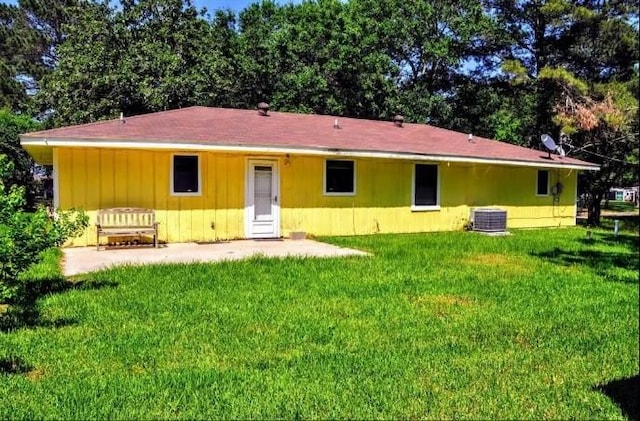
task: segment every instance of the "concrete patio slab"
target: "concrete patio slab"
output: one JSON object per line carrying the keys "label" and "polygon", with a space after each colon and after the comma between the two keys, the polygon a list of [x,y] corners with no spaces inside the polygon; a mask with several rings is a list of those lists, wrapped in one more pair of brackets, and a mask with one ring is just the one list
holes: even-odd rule
{"label": "concrete patio slab", "polygon": [[64,248],[63,272],[65,276],[70,276],[124,264],[140,265],[145,264],[168,263],[211,262],[226,260],[240,260],[256,255],[271,257],[301,256],[306,257],[333,257],[357,255],[365,256],[370,254],[362,251],[340,247],[307,239],[301,240],[280,239],[276,240],[241,240],[208,244],[190,243],[171,243],[156,249],[147,247],[140,248],[102,249],[98,252],[95,247]]}

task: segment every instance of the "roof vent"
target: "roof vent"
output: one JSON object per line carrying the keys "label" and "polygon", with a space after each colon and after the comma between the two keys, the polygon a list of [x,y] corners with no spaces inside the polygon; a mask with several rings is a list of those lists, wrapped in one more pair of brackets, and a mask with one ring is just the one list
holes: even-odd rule
{"label": "roof vent", "polygon": [[341,128],[339,122],[337,118],[334,121],[333,128],[335,129],[339,129]]}
{"label": "roof vent", "polygon": [[468,136],[468,142],[473,143],[475,143],[475,141],[472,133],[469,133]]}
{"label": "roof vent", "polygon": [[402,127],[403,121],[404,121],[404,117],[401,115],[395,115],[393,118],[394,125],[395,125],[398,127]]}
{"label": "roof vent", "polygon": [[258,110],[260,115],[266,116],[268,112],[269,108],[269,104],[265,102],[260,102],[257,106]]}

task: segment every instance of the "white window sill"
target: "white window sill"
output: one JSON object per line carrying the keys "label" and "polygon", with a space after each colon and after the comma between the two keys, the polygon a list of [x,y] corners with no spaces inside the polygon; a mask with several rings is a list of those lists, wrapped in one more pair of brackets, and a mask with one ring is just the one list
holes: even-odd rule
{"label": "white window sill", "polygon": [[175,197],[194,197],[201,196],[201,193],[199,192],[194,192],[180,193],[172,192],[171,191],[170,196]]}
{"label": "white window sill", "polygon": [[412,205],[411,207],[411,211],[414,212],[433,211],[437,211],[441,210],[440,205],[420,206]]}
{"label": "white window sill", "polygon": [[343,192],[345,193],[339,192],[324,192],[324,196],[354,196],[356,195],[355,192]]}

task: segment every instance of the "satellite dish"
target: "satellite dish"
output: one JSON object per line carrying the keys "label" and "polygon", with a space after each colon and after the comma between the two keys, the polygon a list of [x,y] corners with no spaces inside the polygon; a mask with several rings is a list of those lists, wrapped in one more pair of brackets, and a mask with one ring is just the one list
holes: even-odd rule
{"label": "satellite dish", "polygon": [[544,145],[548,150],[549,154],[549,158],[551,158],[551,151],[555,151],[559,154],[561,158],[566,156],[566,153],[562,147],[562,141],[560,145],[558,145],[550,135],[546,134],[542,134],[541,136],[541,140]]}
{"label": "satellite dish", "polygon": [[547,149],[551,151],[555,151],[557,148],[557,146],[554,140],[550,135],[546,134],[542,134],[541,136],[541,140],[544,145]]}

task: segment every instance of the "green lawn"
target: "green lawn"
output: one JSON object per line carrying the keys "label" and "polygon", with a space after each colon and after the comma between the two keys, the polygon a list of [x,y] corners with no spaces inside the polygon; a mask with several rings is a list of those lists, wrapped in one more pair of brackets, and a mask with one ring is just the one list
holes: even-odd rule
{"label": "green lawn", "polygon": [[[369,250],[374,256],[336,259],[256,259],[240,262],[119,268],[93,274],[71,284],[59,281],[56,292],[47,294],[24,312],[26,326],[5,328],[0,343],[0,418],[124,419],[139,418],[303,418],[328,418],[625,419],[621,408],[602,391],[616,389],[614,380],[624,381],[638,374],[638,234],[629,231],[614,239],[609,231],[595,230],[593,241],[586,241],[584,227],[566,229],[514,231],[512,236],[490,237],[464,232],[411,235],[385,235],[325,239],[332,243]],[[32,271],[32,279],[54,276],[44,265]]]}
{"label": "green lawn", "polygon": [[602,210],[605,210],[619,212],[634,212],[638,213],[638,209],[633,202],[623,201],[616,201],[612,200],[608,202],[608,207],[605,207],[606,202],[604,200],[601,204]]}

